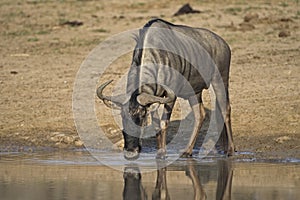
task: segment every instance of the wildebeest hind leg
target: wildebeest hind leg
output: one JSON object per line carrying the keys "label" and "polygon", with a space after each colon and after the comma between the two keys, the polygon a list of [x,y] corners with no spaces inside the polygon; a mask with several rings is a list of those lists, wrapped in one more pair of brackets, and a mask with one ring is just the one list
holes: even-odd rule
{"label": "wildebeest hind leg", "polygon": [[221,132],[221,136],[225,150],[225,153],[229,156],[233,155],[235,150],[233,141],[231,123],[231,110],[229,97],[228,88],[225,83],[223,87],[218,84],[214,82],[212,82],[214,91],[216,96],[216,108],[217,118],[221,118],[220,122],[217,123],[218,129],[220,132],[223,128],[223,127],[225,123],[225,130]]}
{"label": "wildebeest hind leg", "polygon": [[229,101],[229,99],[228,99],[226,107],[226,112],[225,121],[226,131],[228,140],[227,149],[227,154],[228,156],[232,156],[233,155],[235,151],[235,147],[234,146],[232,133],[231,122],[231,107]]}

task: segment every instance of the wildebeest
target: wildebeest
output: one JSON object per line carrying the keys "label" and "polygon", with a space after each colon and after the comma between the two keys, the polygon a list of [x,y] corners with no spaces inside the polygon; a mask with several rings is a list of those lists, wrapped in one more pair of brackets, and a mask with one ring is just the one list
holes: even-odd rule
{"label": "wildebeest", "polygon": [[[229,73],[231,54],[229,46],[221,37],[206,29],[200,28],[196,28],[180,25],[175,25],[161,19],[153,19],[148,22],[140,31],[136,38],[136,46],[133,53],[131,66],[128,73],[126,91],[125,97],[107,96],[103,94],[104,88],[112,82],[110,81],[103,84],[97,89],[97,95],[107,106],[111,105],[121,107],[121,112],[123,127],[123,134],[125,142],[124,149],[124,156],[128,159],[137,159],[141,150],[140,139],[142,128],[146,124],[148,113],[151,113],[153,126],[160,130],[156,134],[158,147],[157,158],[164,158],[166,154],[166,134],[172,111],[177,97],[187,99],[193,111],[195,120],[193,131],[187,145],[182,152],[182,156],[186,157],[191,155],[198,134],[205,116],[205,112],[202,100],[202,91],[212,85],[214,91],[216,96],[216,107],[223,116],[222,127],[225,123],[223,134],[226,141],[225,152],[229,155],[233,155],[234,151],[234,146],[232,137],[231,120],[230,114],[231,110],[228,91]],[[156,109],[159,104],[164,104],[164,110],[160,120]]]}

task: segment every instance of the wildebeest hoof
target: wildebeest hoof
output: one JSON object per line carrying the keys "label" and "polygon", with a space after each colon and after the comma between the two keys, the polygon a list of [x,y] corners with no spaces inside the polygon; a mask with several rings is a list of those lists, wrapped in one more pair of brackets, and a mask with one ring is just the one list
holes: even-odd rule
{"label": "wildebeest hoof", "polygon": [[181,158],[187,158],[192,157],[192,153],[187,152],[184,152],[181,154]]}
{"label": "wildebeest hoof", "polygon": [[229,148],[227,152],[227,156],[230,157],[230,156],[234,156],[235,152],[234,148]]}
{"label": "wildebeest hoof", "polygon": [[166,158],[166,150],[164,149],[159,149],[157,152],[156,159],[158,159],[165,160]]}
{"label": "wildebeest hoof", "polygon": [[124,150],[124,158],[128,160],[135,160],[139,158],[139,152],[137,151],[128,151]]}

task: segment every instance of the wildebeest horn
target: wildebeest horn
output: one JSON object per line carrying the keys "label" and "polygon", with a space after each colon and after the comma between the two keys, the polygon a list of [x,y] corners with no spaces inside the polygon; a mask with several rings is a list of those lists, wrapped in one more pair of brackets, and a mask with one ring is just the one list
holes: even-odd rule
{"label": "wildebeest horn", "polygon": [[141,94],[137,96],[137,100],[139,104],[145,106],[149,104],[155,103],[166,104],[164,103],[169,103],[175,100],[176,96],[174,92],[170,88],[166,87],[164,87],[164,88],[166,92],[166,98],[162,97],[160,97],[153,95],[145,93],[141,93]]}
{"label": "wildebeest horn", "polygon": [[112,96],[107,96],[103,94],[103,91],[106,86],[110,84],[113,80],[109,80],[111,81],[108,81],[99,86],[96,93],[97,93],[98,98],[99,98],[103,101],[106,106],[113,108],[117,108],[122,106],[123,104],[124,95]]}

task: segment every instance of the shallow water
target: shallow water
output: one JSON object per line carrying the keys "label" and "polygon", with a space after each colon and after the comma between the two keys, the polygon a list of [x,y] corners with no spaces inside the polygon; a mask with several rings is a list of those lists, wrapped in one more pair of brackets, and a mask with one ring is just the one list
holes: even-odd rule
{"label": "shallow water", "polygon": [[[49,152],[25,154],[18,153],[0,154],[0,200],[28,199],[32,200],[39,199],[141,199],[163,199],[169,197],[169,199],[199,199],[203,198],[212,199],[235,199],[239,200],[258,199],[284,199],[295,200],[300,198],[300,164],[297,160],[274,162],[249,162],[218,158],[203,159],[199,160],[191,159],[181,159],[171,163],[165,168],[157,168],[157,166],[164,166],[164,162],[159,162],[154,166],[140,167],[136,164],[120,163],[113,162],[114,168],[103,165],[95,159],[87,152],[79,151],[75,152]],[[113,155],[108,154],[114,161]]]}

